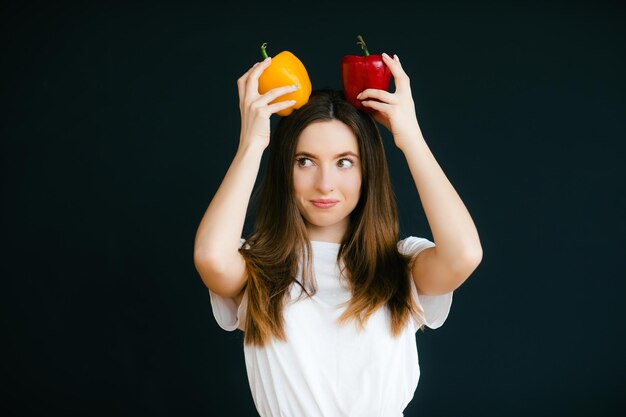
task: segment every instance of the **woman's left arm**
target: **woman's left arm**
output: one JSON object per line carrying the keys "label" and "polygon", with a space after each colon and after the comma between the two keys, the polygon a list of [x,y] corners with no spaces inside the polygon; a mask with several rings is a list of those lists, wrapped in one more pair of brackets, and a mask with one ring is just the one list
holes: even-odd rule
{"label": "woman's left arm", "polygon": [[[421,293],[440,293],[457,288],[468,278],[482,260],[482,249],[477,230],[467,209],[434,157],[426,143],[418,123],[411,93],[409,76],[404,72],[397,56],[393,59],[383,53],[385,64],[391,69],[397,90],[393,93],[376,89],[367,89],[357,96],[365,107],[374,109],[373,117],[390,131],[398,148],[402,151],[406,158],[432,232],[436,247],[420,252],[413,273],[418,289],[422,288]],[[415,276],[420,271],[425,275],[427,271],[438,271],[438,283],[428,284],[428,278]],[[431,273],[430,280],[434,278]]]}

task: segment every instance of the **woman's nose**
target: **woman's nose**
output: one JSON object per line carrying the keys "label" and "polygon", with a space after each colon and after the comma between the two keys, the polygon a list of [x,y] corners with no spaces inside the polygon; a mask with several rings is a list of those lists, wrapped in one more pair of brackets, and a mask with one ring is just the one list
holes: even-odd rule
{"label": "woman's nose", "polygon": [[334,190],[334,184],[335,180],[334,175],[335,174],[332,167],[321,166],[317,173],[316,186],[320,191],[324,192],[328,192]]}

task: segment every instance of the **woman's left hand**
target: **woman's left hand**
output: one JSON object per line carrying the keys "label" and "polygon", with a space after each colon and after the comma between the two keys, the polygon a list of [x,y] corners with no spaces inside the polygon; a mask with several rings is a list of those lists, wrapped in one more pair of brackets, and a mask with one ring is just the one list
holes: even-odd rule
{"label": "woman's left hand", "polygon": [[374,110],[373,116],[375,120],[387,128],[391,133],[398,148],[402,149],[404,145],[411,141],[415,141],[416,137],[421,134],[416,116],[415,107],[411,93],[410,80],[401,65],[398,57],[395,54],[393,59],[383,52],[383,61],[389,67],[393,77],[396,88],[394,93],[379,89],[367,89],[361,92],[357,97],[361,102],[363,106]]}

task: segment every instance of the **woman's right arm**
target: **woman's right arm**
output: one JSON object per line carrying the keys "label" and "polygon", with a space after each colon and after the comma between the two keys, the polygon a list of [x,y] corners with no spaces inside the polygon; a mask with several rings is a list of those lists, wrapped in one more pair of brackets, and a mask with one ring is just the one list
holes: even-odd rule
{"label": "woman's right arm", "polygon": [[258,94],[258,77],[269,64],[269,60],[256,64],[237,80],[240,100],[241,124],[240,143],[236,154],[222,182],[210,203],[201,221],[196,234],[194,246],[194,263],[205,285],[220,296],[239,297],[247,276],[245,261],[239,252],[245,219],[250,199],[259,170],[262,156],[265,149],[269,144],[270,132],[270,115],[293,105],[292,101],[284,101],[272,104],[268,103],[280,96],[294,91],[293,86],[288,86],[276,88],[262,95]]}
{"label": "woman's right arm", "polygon": [[251,194],[259,169],[261,159],[264,149],[259,147],[250,146],[243,149],[239,149],[222,182],[210,203],[201,221],[196,233],[194,249],[194,263],[205,285],[217,294],[232,297],[238,294],[245,283],[246,273],[245,261],[238,251],[246,214]]}

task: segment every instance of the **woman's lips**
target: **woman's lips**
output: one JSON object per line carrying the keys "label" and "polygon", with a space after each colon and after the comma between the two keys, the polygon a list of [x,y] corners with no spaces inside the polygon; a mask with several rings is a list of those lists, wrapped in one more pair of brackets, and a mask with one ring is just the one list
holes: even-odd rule
{"label": "woman's lips", "polygon": [[326,202],[322,201],[311,201],[313,205],[314,205],[319,208],[330,208],[334,206],[339,202],[337,201],[330,201]]}

